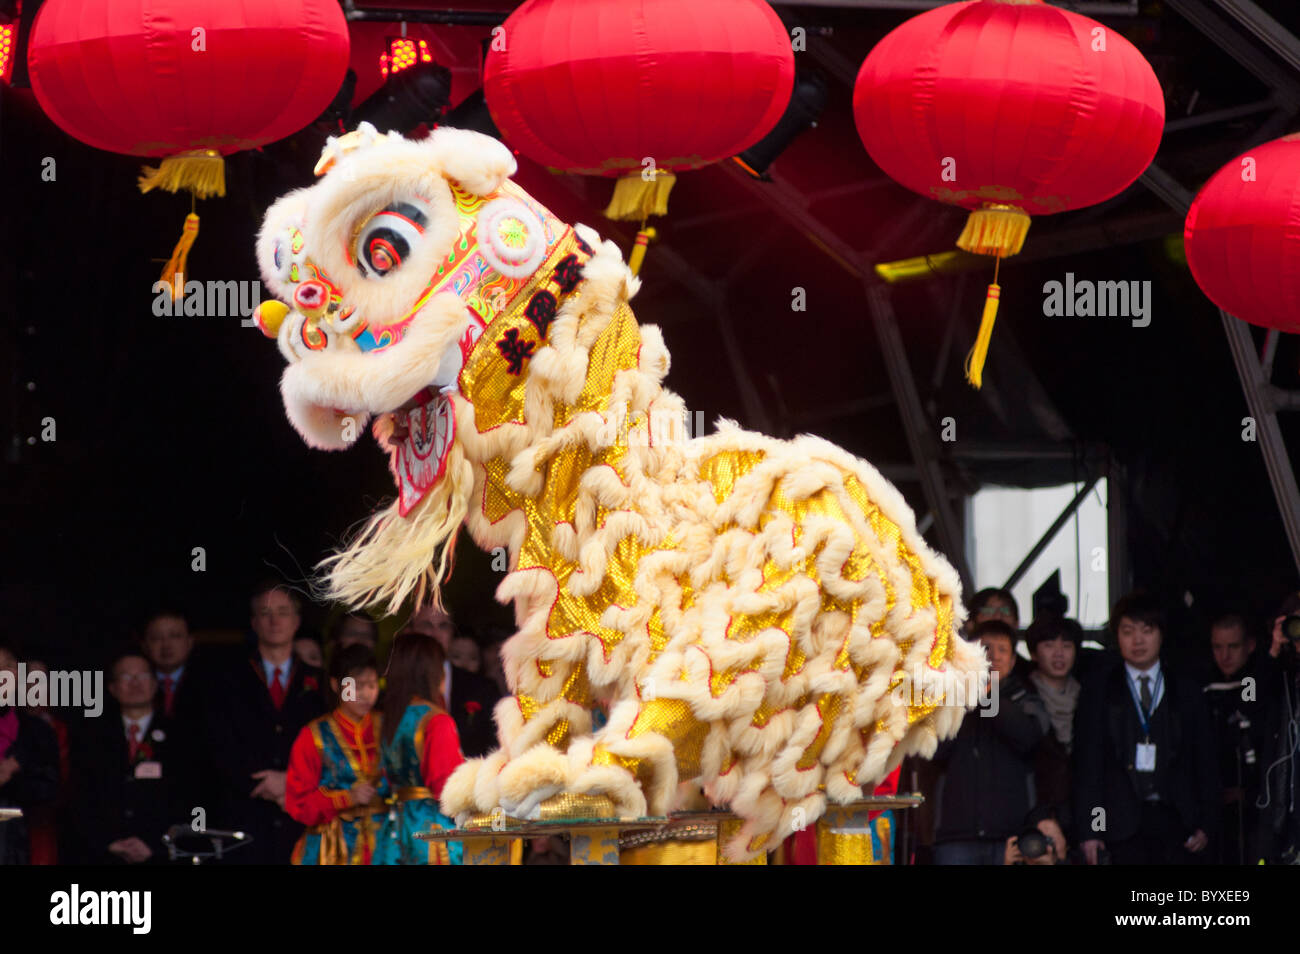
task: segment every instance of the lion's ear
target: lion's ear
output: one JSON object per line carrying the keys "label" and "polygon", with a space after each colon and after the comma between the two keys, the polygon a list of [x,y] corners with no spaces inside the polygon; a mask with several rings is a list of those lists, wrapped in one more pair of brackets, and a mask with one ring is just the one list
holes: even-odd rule
{"label": "lion's ear", "polygon": [[508,178],[515,173],[517,166],[515,158],[504,144],[494,138],[477,132],[441,126],[433,131],[426,145],[444,176],[463,189],[473,194],[483,196],[495,191]]}

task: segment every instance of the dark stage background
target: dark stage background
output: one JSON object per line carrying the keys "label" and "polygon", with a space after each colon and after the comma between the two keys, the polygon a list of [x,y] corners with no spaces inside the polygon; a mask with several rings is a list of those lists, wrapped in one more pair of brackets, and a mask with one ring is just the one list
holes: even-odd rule
{"label": "dark stage background", "polygon": [[[247,589],[267,574],[303,583],[318,559],[393,490],[385,459],[368,436],[342,454],[309,451],[286,422],[276,385],[284,363],[273,343],[235,318],[155,317],[152,287],[190,209],[189,197],[136,191],[139,160],[96,151],[69,138],[43,116],[28,90],[5,90],[0,109],[0,347],[7,431],[1,500],[0,631],[57,665],[90,662],[127,637],[156,603],[184,607],[196,629],[240,630],[247,623]],[[1175,637],[1201,639],[1208,612],[1235,607],[1261,619],[1297,581],[1257,444],[1241,441],[1245,404],[1215,310],[1158,240],[1029,265],[1004,265],[999,335],[1015,333],[1027,359],[1080,443],[1105,442],[1128,469],[1129,545],[1134,581],[1155,591],[1175,612]],[[768,404],[806,409],[889,389],[858,286],[790,227],[750,231],[743,221],[726,232],[725,242],[767,244],[730,295],[741,350]],[[264,209],[284,191],[308,183],[324,134],[312,131],[227,161],[228,197],[199,203],[202,230],[190,256],[189,278],[257,280],[252,243]],[[667,382],[711,423],[721,415],[745,421],[744,406],[723,360],[714,318],[650,251],[638,319],[661,325],[674,362]],[[1121,321],[1043,319],[1040,288],[1069,269],[1081,278],[1154,280],[1154,321],[1140,332]],[[811,430],[880,465],[906,462],[907,446],[894,408],[883,408],[804,427],[784,414],[780,430]],[[511,613],[494,603],[491,559],[463,539],[447,600],[462,621],[510,623]],[[894,301],[918,379],[929,379],[942,317],[923,287],[900,288]],[[520,182],[558,213],[608,232],[600,184],[583,184],[589,203],[557,190],[545,171],[521,161]],[[965,434],[1004,439],[982,403],[961,380],[958,359],[932,397],[936,415],[955,414]],[[727,200],[702,175],[682,178],[673,196],[674,213],[697,214]],[[987,373],[1009,402],[1018,401],[1015,375],[996,340]],[[1277,384],[1295,386],[1300,359],[1293,336],[1279,349]],[[793,170],[818,144],[808,133],[780,160]],[[809,311],[792,317],[787,307],[795,284],[809,289]],[[966,284],[972,334],[985,274]],[[1206,163],[1210,170],[1236,153],[1227,141]],[[45,417],[56,419],[57,440],[39,439]],[[55,182],[40,177],[46,156],[56,160]],[[195,547],[205,549],[206,571],[191,570]],[[702,260],[719,238],[695,236]],[[930,249],[900,248],[898,257],[948,247],[927,239]],[[1034,483],[1036,475],[1012,470],[1006,479]],[[848,111],[835,91],[827,113]],[[872,168],[859,143],[851,161]],[[918,486],[902,484],[914,506],[920,502]],[[867,229],[883,227],[864,204]],[[307,617],[308,629],[324,622],[319,609]],[[664,223],[665,242],[674,242],[672,216]],[[1300,436],[1284,418],[1291,447]]]}

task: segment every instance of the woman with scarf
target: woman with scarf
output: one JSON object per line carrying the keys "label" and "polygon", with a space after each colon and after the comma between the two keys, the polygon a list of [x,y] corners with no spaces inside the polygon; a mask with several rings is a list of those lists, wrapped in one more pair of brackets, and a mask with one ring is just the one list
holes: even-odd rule
{"label": "woman with scarf", "polygon": [[[1069,834],[1071,827],[1071,755],[1073,744],[1073,722],[1082,684],[1071,675],[1083,636],[1081,625],[1072,619],[1047,618],[1032,622],[1025,634],[1035,666],[1028,677],[1050,719],[1050,730],[1040,744],[1035,756],[1035,775],[1041,816],[1054,818],[1063,830]],[[1064,845],[1058,845],[1058,852],[1063,856]]]}

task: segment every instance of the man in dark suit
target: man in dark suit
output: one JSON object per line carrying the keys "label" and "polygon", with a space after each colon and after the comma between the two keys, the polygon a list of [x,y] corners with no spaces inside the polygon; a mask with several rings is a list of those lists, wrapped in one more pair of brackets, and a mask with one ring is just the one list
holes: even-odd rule
{"label": "man in dark suit", "polygon": [[[494,683],[485,676],[451,665],[449,661],[444,663],[447,682],[446,696],[449,710],[457,727],[462,752],[467,758],[485,755],[498,747],[493,718],[493,708],[502,696]],[[446,656],[456,632],[454,621],[447,613],[432,606],[426,606],[416,613],[408,625],[407,630],[430,636],[440,643]]]}
{"label": "man in dark suit", "polygon": [[173,742],[172,749],[173,774],[178,780],[178,791],[184,791],[187,799],[200,799],[218,785],[218,779],[205,750],[203,731],[204,681],[209,672],[206,657],[195,651],[195,642],[184,614],[172,609],[159,609],[146,620],[141,639],[141,648],[152,664],[158,688],[155,700],[155,710],[168,721]]}
{"label": "man in dark suit", "polygon": [[1122,660],[1091,677],[1083,687],[1075,720],[1075,821],[1084,839],[1081,844],[1088,864],[1096,864],[1103,846],[1115,864],[1204,864],[1210,856],[1207,849],[1219,826],[1221,789],[1209,713],[1197,681],[1161,664],[1160,655],[1165,619],[1158,605],[1141,593],[1121,598],[1111,616]]}
{"label": "man in dark suit", "polygon": [[269,584],[259,587],[251,600],[252,628],[258,640],[250,655],[234,660],[208,683],[205,734],[220,781],[222,803],[215,807],[210,826],[245,831],[253,841],[231,858],[238,863],[287,864],[302,827],[283,812],[286,775],[291,747],[303,726],[324,712],[321,671],[295,660],[292,647],[301,620],[299,599],[284,586]]}
{"label": "man in dark suit", "polygon": [[167,858],[161,839],[170,826],[190,819],[181,797],[174,770],[176,743],[165,715],[155,707],[156,680],[151,662],[142,654],[134,651],[121,654],[109,669],[109,693],[117,701],[119,712],[109,712],[95,722],[76,761],[80,805],[76,816],[82,835],[85,859],[89,863],[157,863]]}

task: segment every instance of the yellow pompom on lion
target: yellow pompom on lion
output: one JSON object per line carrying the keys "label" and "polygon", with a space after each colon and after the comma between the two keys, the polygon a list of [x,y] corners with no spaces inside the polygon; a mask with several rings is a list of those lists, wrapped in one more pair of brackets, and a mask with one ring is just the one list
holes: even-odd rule
{"label": "yellow pompom on lion", "polygon": [[[256,319],[289,361],[280,386],[289,420],[310,445],[329,450],[351,446],[368,420],[393,469],[398,497],[323,567],[330,597],[397,610],[410,597],[435,601],[452,544],[462,525],[483,549],[507,548],[510,568],[496,595],[514,604],[518,629],[502,656],[512,692],[495,710],[500,750],[462,765],[443,789],[443,811],[461,819],[498,810],[532,819],[565,794],[605,796],[622,818],[667,814],[692,787],[745,819],[727,852],[735,860],[755,856],[835,802],[858,800],[903,758],[955,733],[966,710],[949,690],[984,679],[984,654],[958,637],[961,586],[952,568],[926,546],[901,495],[870,465],[813,436],[777,441],[719,420],[717,433],[689,438],[682,400],[661,385],[670,361],[658,328],[638,325],[628,304],[638,287],[616,246],[582,225],[568,227],[510,180],[516,162],[502,143],[477,133],[445,128],[415,142],[366,127],[327,143],[314,186],[287,194],[268,210],[257,243],[259,265],[280,302],[263,303]],[[591,708],[607,705],[609,723],[593,733]]]}

